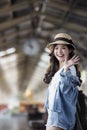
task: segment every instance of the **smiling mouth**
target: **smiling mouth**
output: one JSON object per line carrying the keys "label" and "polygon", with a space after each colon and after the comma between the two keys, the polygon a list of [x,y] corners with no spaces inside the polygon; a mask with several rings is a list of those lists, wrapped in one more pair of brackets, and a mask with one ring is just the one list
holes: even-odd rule
{"label": "smiling mouth", "polygon": [[60,57],[65,57],[63,55],[61,56],[57,56]]}

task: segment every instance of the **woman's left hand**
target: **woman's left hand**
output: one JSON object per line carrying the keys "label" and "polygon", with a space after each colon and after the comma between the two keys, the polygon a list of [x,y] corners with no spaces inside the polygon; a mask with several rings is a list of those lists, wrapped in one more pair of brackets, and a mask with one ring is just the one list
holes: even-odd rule
{"label": "woman's left hand", "polygon": [[70,66],[74,65],[79,64],[80,57],[76,55],[75,55],[70,59],[68,60],[67,56],[65,59],[64,66],[64,70],[66,71]]}

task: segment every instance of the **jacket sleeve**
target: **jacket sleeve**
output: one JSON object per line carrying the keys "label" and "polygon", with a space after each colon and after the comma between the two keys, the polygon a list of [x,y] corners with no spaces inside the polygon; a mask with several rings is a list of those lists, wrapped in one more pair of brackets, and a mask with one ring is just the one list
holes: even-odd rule
{"label": "jacket sleeve", "polygon": [[72,89],[72,92],[75,87],[76,89],[76,87],[81,85],[81,82],[79,78],[77,77],[79,76],[76,76],[72,75],[71,70],[69,69],[65,72],[64,73],[64,69],[63,69],[60,74],[60,83],[61,87],[60,87],[62,92],[65,93],[66,93]]}

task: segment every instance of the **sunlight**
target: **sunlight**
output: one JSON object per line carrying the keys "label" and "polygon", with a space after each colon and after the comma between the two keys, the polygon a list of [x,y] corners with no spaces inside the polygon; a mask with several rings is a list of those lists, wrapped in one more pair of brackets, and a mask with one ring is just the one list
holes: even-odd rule
{"label": "sunlight", "polygon": [[[2,74],[5,80],[6,80],[7,85],[7,87],[8,85],[11,90],[11,95],[13,95],[17,94],[18,90],[18,81],[17,83],[18,79],[18,75],[17,64],[17,54],[14,54],[10,55],[6,57],[1,57],[0,60],[0,66],[3,73]],[[12,52],[12,48],[10,51],[10,48],[8,52]]]}

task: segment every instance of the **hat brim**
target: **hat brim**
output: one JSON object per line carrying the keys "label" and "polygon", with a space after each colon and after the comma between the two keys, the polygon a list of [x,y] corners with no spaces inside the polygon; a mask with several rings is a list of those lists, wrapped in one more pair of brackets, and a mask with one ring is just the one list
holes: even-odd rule
{"label": "hat brim", "polygon": [[60,45],[71,45],[75,50],[75,48],[74,44],[71,44],[65,41],[63,41],[59,40],[61,41],[56,41],[48,44],[47,47],[50,51],[51,50],[53,49],[53,45],[59,44]]}

